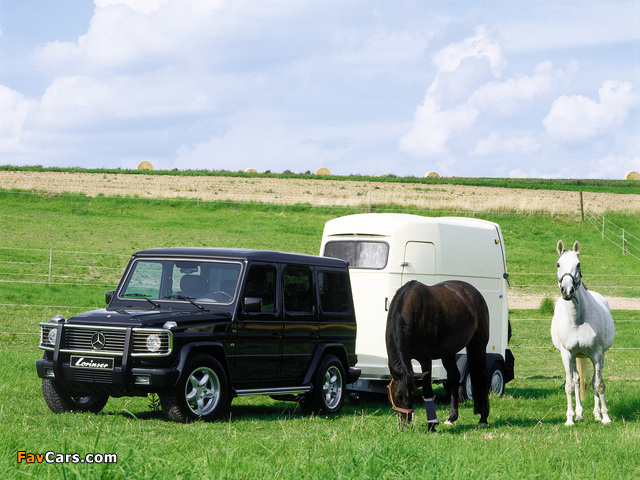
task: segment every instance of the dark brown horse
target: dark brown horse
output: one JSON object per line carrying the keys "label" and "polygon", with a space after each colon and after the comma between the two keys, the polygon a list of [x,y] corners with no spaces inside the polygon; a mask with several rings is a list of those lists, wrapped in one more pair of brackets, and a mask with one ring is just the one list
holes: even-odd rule
{"label": "dark brown horse", "polygon": [[429,287],[416,281],[410,281],[397,291],[389,308],[386,329],[386,341],[389,365],[392,380],[388,387],[390,400],[401,423],[411,423],[414,402],[418,395],[411,360],[415,359],[420,363],[423,373],[423,396],[426,401],[430,430],[437,421],[433,407],[433,391],[431,383],[432,360],[440,358],[447,373],[447,392],[450,397],[450,410],[447,424],[452,424],[458,417],[458,386],[460,382],[460,374],[456,362],[456,354],[466,346],[474,403],[474,413],[480,414],[480,425],[486,424],[489,413],[488,395],[489,391],[486,361],[486,348],[489,337],[489,315],[486,303],[480,292],[470,284],[460,281],[447,281]]}

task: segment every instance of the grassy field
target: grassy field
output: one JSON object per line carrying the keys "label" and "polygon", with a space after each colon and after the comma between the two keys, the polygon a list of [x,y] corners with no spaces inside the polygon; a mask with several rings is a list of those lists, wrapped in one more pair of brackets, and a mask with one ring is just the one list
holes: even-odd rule
{"label": "grassy field", "polygon": [[[52,414],[43,402],[34,362],[39,358],[37,324],[55,313],[71,314],[104,305],[104,291],[112,287],[132,250],[161,246],[235,246],[317,253],[324,221],[349,212],[327,208],[263,206],[99,198],[26,196],[0,192],[0,281],[0,417],[5,428],[0,432],[3,453],[0,463],[5,478],[434,478],[640,478],[640,311],[615,311],[616,339],[606,358],[604,374],[613,425],[603,426],[592,420],[593,397],[586,399],[585,421],[572,428],[564,427],[566,403],[563,366],[548,337],[551,314],[533,310],[511,312],[513,331],[512,346],[516,360],[516,379],[507,385],[505,397],[491,399],[490,427],[479,428],[471,404],[464,404],[455,427],[441,426],[436,434],[427,433],[424,410],[418,412],[415,428],[399,430],[386,399],[367,398],[360,404],[347,403],[341,415],[330,418],[303,415],[295,405],[256,396],[233,401],[230,421],[181,425],[164,420],[153,397],[110,399],[102,414]],[[638,297],[638,288],[624,290],[638,267],[600,237],[590,225],[566,218],[502,215],[492,219],[502,225],[512,283],[551,284],[554,297],[553,272],[556,240],[580,240],[583,245],[582,263],[585,282],[604,274],[614,290]],[[70,454],[118,454],[116,464],[39,464],[17,463],[18,452]],[[47,268],[41,270],[52,250],[58,255],[67,255],[50,283]],[[636,232],[640,231],[635,215],[620,215],[616,220]],[[439,387],[438,416],[444,421],[447,409]],[[62,272],[78,270],[68,279]],[[531,273],[541,272],[538,281]]]}
{"label": "grassy field", "polygon": [[18,167],[5,165],[0,165],[0,170],[34,172],[75,172],[113,174],[148,175],[214,176],[254,178],[321,178],[339,182],[345,180],[370,181],[400,183],[411,183],[431,185],[457,185],[520,188],[539,190],[561,190],[636,194],[640,188],[639,180],[574,179],[509,178],[449,177],[399,177],[393,174],[373,177],[355,174],[346,176],[321,176],[313,174],[309,171],[302,173],[296,173],[289,171],[278,173],[269,171],[260,173],[249,173],[241,171],[211,170],[136,170],[65,168],[33,166]]}

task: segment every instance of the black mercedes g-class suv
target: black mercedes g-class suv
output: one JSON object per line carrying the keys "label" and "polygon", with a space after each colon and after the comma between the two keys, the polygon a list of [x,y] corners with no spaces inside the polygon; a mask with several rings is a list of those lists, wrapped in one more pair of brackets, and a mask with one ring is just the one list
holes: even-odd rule
{"label": "black mercedes g-class suv", "polygon": [[42,381],[43,398],[53,412],[102,410],[109,397],[158,395],[164,413],[171,420],[182,422],[199,419],[210,420],[224,417],[232,399],[240,395],[267,394],[279,399],[298,400],[304,410],[333,414],[340,411],[346,395],[346,385],[359,377],[355,354],[356,324],[347,262],[337,259],[290,253],[241,249],[195,248],[162,248],[145,250],[133,254],[117,289],[106,293],[107,307],[70,317],[56,316],[41,325],[40,348],[44,350],[43,358],[37,361],[37,372]]}

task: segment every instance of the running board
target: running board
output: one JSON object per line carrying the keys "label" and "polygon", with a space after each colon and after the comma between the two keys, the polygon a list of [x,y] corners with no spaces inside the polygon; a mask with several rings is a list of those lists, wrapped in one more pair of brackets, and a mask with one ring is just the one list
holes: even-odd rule
{"label": "running board", "polygon": [[307,393],[312,390],[312,386],[310,384],[305,386],[288,387],[270,388],[242,389],[236,389],[235,391],[237,396],[254,395],[271,395],[294,394],[298,394]]}

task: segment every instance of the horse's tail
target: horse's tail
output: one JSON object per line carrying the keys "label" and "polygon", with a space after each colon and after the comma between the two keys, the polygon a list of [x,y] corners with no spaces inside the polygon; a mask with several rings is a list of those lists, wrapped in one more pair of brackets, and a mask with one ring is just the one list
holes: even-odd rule
{"label": "horse's tail", "polygon": [[587,357],[577,357],[576,360],[576,366],[579,377],[580,387],[580,396],[583,400],[586,396],[587,371]]}
{"label": "horse's tail", "polygon": [[468,368],[470,374],[473,393],[474,413],[481,416],[480,423],[486,423],[489,412],[489,400],[488,402],[489,388],[486,355],[486,348],[489,337],[489,311],[483,297],[479,294],[474,295],[477,315],[477,329],[467,347]]}

